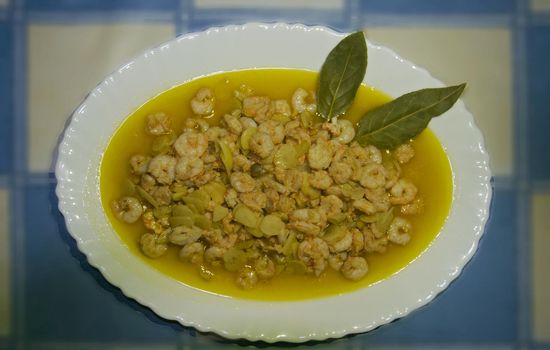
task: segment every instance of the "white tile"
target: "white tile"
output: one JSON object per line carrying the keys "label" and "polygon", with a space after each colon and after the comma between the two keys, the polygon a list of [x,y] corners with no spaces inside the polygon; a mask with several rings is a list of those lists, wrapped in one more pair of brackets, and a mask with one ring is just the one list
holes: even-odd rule
{"label": "white tile", "polygon": [[534,12],[545,12],[550,11],[550,0],[532,0],[530,1],[531,9]]}
{"label": "white tile", "polygon": [[9,217],[8,204],[9,198],[8,193],[4,190],[0,190],[0,336],[7,336],[10,332],[10,326],[11,286],[11,282],[10,273],[11,269],[10,264],[10,260]]}
{"label": "white tile", "polygon": [[533,303],[532,308],[533,320],[532,320],[534,336],[535,340],[542,342],[550,342],[550,275],[549,271],[550,265],[550,254],[548,254],[548,247],[550,247],[550,210],[550,194],[534,194],[532,204],[532,226],[533,234],[532,245],[533,249],[532,253],[533,261]]}
{"label": "white tile", "polygon": [[30,146],[28,152],[29,170],[36,172],[50,169],[54,149],[58,141],[58,136],[71,113],[91,89],[95,87],[107,75],[146,49],[159,44],[174,36],[174,26],[169,24],[52,25],[35,24],[28,28],[28,47],[29,67],[28,80],[29,112],[28,135]]}
{"label": "white tile", "polygon": [[224,0],[194,0],[194,4],[197,9],[235,8],[248,9],[268,8],[283,9],[311,9],[328,10],[343,9],[344,5],[344,0],[318,0],[314,1],[310,0],[279,0],[275,2],[271,0],[234,0],[230,1]]}
{"label": "white tile", "polygon": [[448,84],[467,82],[468,86],[463,98],[469,110],[474,114],[477,124],[483,132],[491,159],[491,167],[495,175],[511,175],[513,168],[512,105],[510,32],[506,29],[484,28],[424,28],[408,27],[392,28],[378,27],[366,29],[367,38],[373,41],[393,49],[403,57],[427,69],[435,77]]}

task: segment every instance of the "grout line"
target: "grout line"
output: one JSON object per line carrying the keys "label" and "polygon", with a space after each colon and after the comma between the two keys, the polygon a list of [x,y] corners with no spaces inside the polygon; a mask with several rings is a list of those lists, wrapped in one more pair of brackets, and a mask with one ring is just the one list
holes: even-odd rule
{"label": "grout line", "polygon": [[191,31],[193,20],[193,15],[195,11],[193,9],[193,0],[179,0],[178,5],[178,9],[176,15],[176,25],[177,35],[183,34]]}
{"label": "grout line", "polygon": [[531,299],[532,295],[531,246],[530,204],[528,146],[528,115],[526,69],[527,58],[526,35],[526,17],[528,6],[528,0],[516,0],[516,18],[514,22],[513,42],[514,76],[515,80],[514,87],[514,96],[515,104],[514,108],[516,137],[514,160],[516,164],[517,174],[516,192],[517,196],[517,221],[516,233],[518,257],[517,275],[518,309],[517,329],[518,345],[519,349],[531,348],[532,329],[531,324]]}
{"label": "grout line", "polygon": [[529,17],[529,23],[533,25],[542,26],[549,26],[550,24],[550,13],[546,13],[542,14],[541,13],[537,13],[535,14],[531,14]]}
{"label": "grout line", "polygon": [[344,19],[344,23],[349,23],[347,30],[350,32],[360,30],[362,29],[360,9],[360,0],[347,0],[344,5],[343,15]]}
{"label": "grout line", "polygon": [[27,134],[26,123],[27,119],[26,100],[27,67],[26,62],[26,25],[22,0],[14,0],[13,24],[14,70],[14,103],[13,107],[14,123],[14,138],[13,185],[10,199],[11,213],[11,224],[10,231],[12,235],[12,249],[14,253],[12,257],[12,293],[13,301],[12,318],[14,342],[18,348],[25,346],[25,315],[26,311],[25,304],[25,244],[24,203],[24,183],[23,178],[17,175],[26,173],[27,159]]}
{"label": "grout line", "polygon": [[534,192],[548,194],[550,193],[550,180],[533,180],[531,183],[531,188],[532,192]]}

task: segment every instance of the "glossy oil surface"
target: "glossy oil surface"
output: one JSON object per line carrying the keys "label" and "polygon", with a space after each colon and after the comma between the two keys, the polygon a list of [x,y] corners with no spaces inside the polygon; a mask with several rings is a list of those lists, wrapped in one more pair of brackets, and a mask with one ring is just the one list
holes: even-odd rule
{"label": "glossy oil surface", "polygon": [[[291,275],[281,275],[249,291],[243,291],[234,284],[232,274],[217,269],[215,279],[206,282],[200,277],[195,266],[180,261],[177,257],[177,248],[173,247],[161,259],[149,259],[141,253],[138,245],[139,237],[145,230],[141,222],[131,225],[124,224],[115,219],[109,207],[109,202],[124,195],[123,180],[129,175],[128,158],[135,153],[148,153],[153,139],[145,132],[145,117],[150,113],[162,111],[172,116],[175,130],[181,132],[184,119],[192,114],[188,103],[199,88],[206,86],[211,88],[216,96],[215,116],[208,121],[214,126],[222,115],[240,106],[233,96],[233,91],[242,84],[252,87],[256,94],[269,96],[274,99],[283,98],[289,100],[295,89],[301,87],[315,91],[318,76],[316,72],[286,69],[256,69],[222,73],[197,79],[173,88],[153,98],[131,114],[115,133],[103,157],[100,182],[103,207],[111,223],[123,242],[146,263],[163,273],[193,287],[211,292],[229,296],[265,300],[292,300],[312,298],[348,292],[377,282],[399,271],[424,251],[442,228],[450,207],[452,196],[452,175],[448,159],[440,143],[433,133],[427,129],[412,142],[416,152],[415,158],[403,168],[403,176],[416,184],[425,202],[425,209],[423,214],[409,218],[413,225],[412,240],[407,246],[392,246],[383,254],[372,254],[368,256],[369,272],[365,278],[358,282],[350,282],[337,273],[329,269],[319,277]],[[378,90],[365,86],[361,86],[354,103],[345,117],[355,121],[369,110],[387,102],[391,99]]]}

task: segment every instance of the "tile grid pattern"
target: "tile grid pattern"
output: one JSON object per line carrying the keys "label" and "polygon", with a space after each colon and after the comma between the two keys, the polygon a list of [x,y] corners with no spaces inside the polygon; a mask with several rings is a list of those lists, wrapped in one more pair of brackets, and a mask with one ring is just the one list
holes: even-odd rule
{"label": "tile grid pattern", "polygon": [[[532,130],[540,120],[531,120],[531,97],[532,75],[527,73],[527,63],[532,53],[530,32],[540,30],[541,41],[550,44],[550,14],[534,10],[547,7],[544,0],[490,1],[485,2],[465,1],[445,5],[432,1],[420,1],[414,7],[401,0],[383,2],[348,0],[329,11],[308,9],[306,1],[301,9],[261,7],[256,10],[241,6],[219,9],[201,5],[201,0],[169,0],[156,2],[136,1],[33,1],[0,1],[0,44],[2,48],[0,73],[0,100],[0,119],[3,124],[1,138],[0,184],[1,200],[7,203],[7,213],[0,212],[1,222],[6,222],[11,250],[9,307],[9,326],[0,327],[0,348],[133,348],[143,341],[168,348],[216,348],[231,344],[212,336],[205,336],[158,318],[148,310],[127,299],[87,264],[67,234],[60,215],[55,212],[54,179],[46,168],[30,166],[29,117],[29,28],[38,24],[101,24],[158,22],[174,26],[178,34],[211,26],[265,20],[282,20],[328,25],[345,32],[361,26],[388,27],[465,27],[487,23],[500,27],[505,26],[511,31],[513,98],[514,155],[511,173],[495,177],[496,192],[489,229],[478,253],[461,278],[430,306],[389,327],[384,327],[372,333],[318,346],[347,349],[363,348],[400,349],[410,344],[423,349],[429,343],[435,348],[446,345],[456,348],[502,348],[541,349],[550,348],[550,330],[533,325],[533,313],[550,311],[533,310],[533,278],[531,264],[537,258],[532,253],[531,228],[548,233],[548,226],[531,225],[532,213],[540,213],[547,200],[531,200],[533,195],[548,197],[549,166],[534,167],[539,153],[533,149]],[[514,226],[506,232],[512,245],[498,254],[510,255],[512,272],[511,296],[497,296],[495,305],[507,309],[486,322],[495,324],[475,334],[455,333],[437,323],[455,309],[454,302],[467,303],[459,295],[465,293],[475,299],[472,285],[495,272],[485,266],[498,267],[502,257],[488,255],[487,250],[501,244],[494,236],[509,224]],[[42,288],[30,277],[43,272],[42,261],[56,268],[68,263],[67,274],[78,277],[75,287],[66,286],[62,281],[39,280],[43,283],[59,283],[73,293],[91,290],[89,302],[107,305],[106,315],[145,331],[141,338],[129,333],[115,334],[92,329],[99,324],[83,324],[88,328],[66,325],[72,332],[46,322],[50,318],[69,323],[79,319],[79,315],[71,315],[71,305],[61,305],[63,297],[57,295],[61,288]],[[51,309],[32,299],[40,296],[59,303]],[[45,254],[38,247],[52,245],[52,254]],[[83,303],[84,297],[74,297],[70,302]],[[49,272],[46,277],[59,278],[59,274]],[[107,324],[116,326],[117,320],[107,319]],[[36,218],[28,220],[29,212],[36,213]],[[55,313],[55,307],[69,308]],[[94,315],[99,323],[102,315]],[[34,315],[48,312],[45,316]]]}

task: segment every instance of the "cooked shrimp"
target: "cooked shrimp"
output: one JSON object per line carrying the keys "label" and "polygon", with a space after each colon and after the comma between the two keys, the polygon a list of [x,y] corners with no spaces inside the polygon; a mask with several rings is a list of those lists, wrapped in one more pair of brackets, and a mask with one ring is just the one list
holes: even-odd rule
{"label": "cooked shrimp", "polygon": [[182,247],[179,253],[179,258],[185,261],[188,261],[194,264],[198,264],[198,263],[202,262],[204,254],[204,245],[200,242],[192,242]]}
{"label": "cooked shrimp", "polygon": [[171,231],[168,236],[169,241],[173,244],[183,246],[196,241],[203,235],[203,231],[195,226],[191,227],[182,226],[178,226]]}
{"label": "cooked shrimp", "polygon": [[241,123],[243,131],[244,130],[250,128],[254,128],[258,127],[257,123],[252,119],[248,117],[241,117],[239,120],[240,124]]}
{"label": "cooked shrimp", "polygon": [[233,133],[237,135],[240,135],[243,130],[243,127],[241,123],[237,117],[231,114],[226,114],[222,117],[225,122],[229,130]]}
{"label": "cooked shrimp", "polygon": [[306,111],[311,113],[315,113],[317,109],[317,105],[313,102],[308,104],[306,101],[308,98],[315,101],[315,97],[302,88],[297,88],[294,93],[291,100],[292,104],[295,114],[298,114]]}
{"label": "cooked shrimp", "polygon": [[168,205],[171,203],[172,199],[172,193],[169,188],[169,186],[156,186],[155,188],[150,191],[150,193],[160,206],[164,205]]}
{"label": "cooked shrimp", "polygon": [[196,158],[191,158],[183,157],[179,159],[175,167],[175,175],[178,180],[186,180],[202,174],[204,170],[204,163],[202,159]]}
{"label": "cooked shrimp", "polygon": [[424,202],[422,198],[417,198],[412,202],[401,206],[400,210],[402,214],[407,215],[414,215],[418,214],[422,212],[424,208]]}
{"label": "cooked shrimp", "polygon": [[330,177],[328,172],[324,170],[318,170],[320,171],[316,171],[309,175],[309,184],[314,187],[319,189],[324,190],[328,189],[332,184],[333,182],[331,177]]}
{"label": "cooked shrimp", "polygon": [[241,202],[251,209],[255,211],[261,212],[267,205],[267,198],[266,194],[256,191],[250,192],[242,193],[238,196]]}
{"label": "cooked shrimp", "polygon": [[357,255],[361,253],[364,250],[365,246],[364,236],[362,232],[358,229],[356,228],[351,229],[352,235],[352,241],[351,250],[352,254]]}
{"label": "cooked shrimp", "polygon": [[243,289],[252,289],[258,282],[258,277],[256,272],[252,267],[248,266],[244,266],[239,272],[236,281],[238,286],[242,288]]}
{"label": "cooked shrimp", "polygon": [[225,203],[231,208],[235,207],[238,203],[238,196],[236,191],[232,188],[231,188],[226,191],[224,198]]}
{"label": "cooked shrimp", "polygon": [[329,167],[332,160],[333,152],[332,146],[329,142],[318,140],[315,144],[311,146],[308,152],[307,159],[310,167],[317,170],[325,169]]}
{"label": "cooked shrimp", "polygon": [[283,125],[279,122],[275,120],[268,120],[259,124],[258,131],[262,132],[269,135],[274,145],[278,144],[282,142],[285,136],[284,129]]}
{"label": "cooked shrimp", "polygon": [[334,195],[327,195],[329,196],[322,197],[320,203],[320,207],[325,210],[326,214],[328,218],[334,217],[336,215],[341,213],[344,205],[343,202],[338,196]]}
{"label": "cooked shrimp", "polygon": [[134,197],[129,196],[125,196],[118,200],[113,200],[111,203],[111,207],[116,218],[122,221],[129,223],[133,223],[137,221],[141,216],[143,212],[143,208],[139,200]]}
{"label": "cooked shrimp", "polygon": [[396,184],[399,179],[401,175],[401,170],[399,164],[394,161],[384,164],[386,176],[386,179],[385,188],[388,189],[392,187]]}
{"label": "cooked shrimp", "polygon": [[280,197],[278,192],[275,190],[271,188],[270,188],[263,189],[267,199],[267,202],[266,207],[268,212],[272,212],[276,211],[277,205],[279,201]]}
{"label": "cooked shrimp", "polygon": [[287,196],[280,196],[280,198],[278,202],[277,203],[276,209],[281,212],[287,214],[295,210],[296,210],[296,203],[295,199],[292,198]]}
{"label": "cooked shrimp", "polygon": [[369,154],[366,148],[360,146],[357,142],[353,142],[346,151],[345,158],[351,160],[356,161],[362,164],[369,162]]}
{"label": "cooked shrimp", "polygon": [[355,135],[355,129],[351,121],[343,119],[338,119],[337,121],[337,125],[338,125],[340,129],[340,133],[339,134],[336,138],[337,141],[343,144],[346,144],[350,142],[354,139]]}
{"label": "cooked shrimp", "polygon": [[145,191],[150,193],[154,188],[156,185],[156,181],[154,177],[153,177],[149,174],[144,174],[141,176],[140,183],[141,186]]}
{"label": "cooked shrimp", "polygon": [[273,262],[269,257],[264,255],[256,260],[255,265],[254,263],[254,268],[259,278],[264,279],[268,279],[274,276],[276,271],[275,266]]}
{"label": "cooked shrimp", "polygon": [[139,175],[146,173],[148,166],[149,162],[151,159],[151,157],[143,155],[137,154],[131,157],[129,162],[131,167],[132,173]]}
{"label": "cooked shrimp", "polygon": [[214,266],[220,266],[224,255],[226,251],[226,249],[216,246],[209,246],[211,247],[207,248],[204,254],[204,257],[207,262]]}
{"label": "cooked shrimp", "polygon": [[327,220],[326,216],[325,211],[320,208],[310,209],[305,208],[301,209],[294,210],[291,214],[290,212],[289,218],[291,222],[296,222],[301,221],[308,222],[323,228],[326,226],[326,222]]}
{"label": "cooked shrimp", "polygon": [[400,163],[403,164],[408,162],[413,158],[415,154],[414,149],[411,144],[407,143],[408,144],[403,144],[397,147],[393,153],[394,158]]}
{"label": "cooked shrimp", "polygon": [[207,121],[203,119],[200,119],[197,121],[200,131],[205,132],[209,130],[210,126],[210,125]]}
{"label": "cooked shrimp", "polygon": [[321,129],[328,131],[334,137],[339,136],[341,132],[341,128],[338,124],[337,122],[326,122],[321,124]]}
{"label": "cooked shrimp", "polygon": [[369,201],[365,199],[358,199],[353,202],[353,207],[358,210],[366,214],[366,215],[370,215],[374,214],[378,211],[376,206],[372,203]]}
{"label": "cooked shrimp", "polygon": [[164,113],[160,112],[156,113],[150,114],[146,117],[146,129],[149,134],[157,136],[158,135],[169,134],[172,132],[171,125],[171,118]]}
{"label": "cooked shrimp", "polygon": [[278,100],[276,100],[272,101],[272,109],[275,115],[276,114],[277,114],[285,116],[290,116],[291,114],[291,109],[289,104],[286,100],[282,99]]}
{"label": "cooked shrimp", "polygon": [[309,235],[318,235],[322,229],[326,226],[327,218],[325,213],[323,209],[320,208],[316,209],[298,209],[293,211],[289,214],[289,218],[290,222],[288,225],[289,228],[302,232]]}
{"label": "cooked shrimp", "polygon": [[227,130],[220,127],[214,126],[215,127],[210,127],[205,133],[207,140],[213,141],[225,139],[228,135],[228,131]]}
{"label": "cooked shrimp", "polygon": [[235,224],[232,222],[233,218],[233,214],[231,212],[222,219],[222,227],[224,231],[225,232],[229,234],[233,234],[236,228]]}
{"label": "cooked shrimp", "polygon": [[140,241],[141,250],[142,250],[144,254],[151,258],[158,258],[166,253],[168,248],[167,241],[167,237],[169,230],[167,230],[160,234],[145,233],[141,236]]}
{"label": "cooked shrimp", "polygon": [[249,172],[253,164],[254,163],[245,156],[241,154],[238,154],[233,156],[233,162],[234,170],[245,172]]}
{"label": "cooked shrimp", "polygon": [[387,248],[388,240],[386,236],[381,237],[377,237],[371,229],[367,226],[363,229],[364,243],[364,248],[367,253],[384,253]]}
{"label": "cooked shrimp", "polygon": [[256,181],[247,173],[237,172],[233,172],[230,177],[230,182],[233,188],[238,192],[249,192],[253,191],[256,186]]}
{"label": "cooked shrimp", "polygon": [[369,164],[364,167],[362,171],[360,182],[361,185],[367,188],[372,189],[378,188],[384,186],[385,182],[385,169],[382,165],[374,163],[375,164]]}
{"label": "cooked shrimp", "polygon": [[365,196],[369,201],[373,203],[380,212],[386,211],[390,209],[391,205],[388,194],[383,188],[377,188],[372,190],[368,188],[365,192]]}
{"label": "cooked shrimp", "polygon": [[294,169],[285,169],[275,168],[274,173],[276,179],[283,183],[283,184],[289,192],[295,192],[299,191],[303,183],[304,179],[306,175],[304,172]]}
{"label": "cooked shrimp", "polygon": [[208,138],[205,133],[200,133],[189,130],[181,134],[175,142],[173,146],[178,155],[183,157],[184,156],[188,158],[199,158],[207,151],[208,147]]}
{"label": "cooked shrimp", "polygon": [[157,234],[161,234],[165,229],[163,223],[156,219],[152,211],[153,210],[147,210],[143,213],[142,217],[142,221],[147,229],[152,231]]}
{"label": "cooked shrimp", "polygon": [[213,114],[214,110],[215,99],[212,91],[208,88],[203,87],[198,90],[195,96],[191,101],[191,108],[194,113],[199,115],[208,116]]}
{"label": "cooked shrimp", "polygon": [[342,252],[347,251],[351,247],[353,239],[353,235],[351,231],[346,231],[344,235],[337,241],[333,242],[329,242],[329,248],[331,252],[339,253]]}
{"label": "cooked shrimp", "polygon": [[287,126],[293,123],[294,122],[290,122],[285,125],[286,143],[293,142],[295,143],[302,142],[309,144],[311,143],[311,137],[308,132],[304,129],[300,127],[287,129]]}
{"label": "cooked shrimp", "polygon": [[254,118],[255,121],[260,122],[267,120],[271,116],[272,112],[271,107],[271,102],[269,97],[261,96],[251,96],[243,99],[243,112],[245,116]]}
{"label": "cooked shrimp", "polygon": [[391,195],[389,199],[392,204],[402,205],[407,204],[413,201],[416,196],[418,190],[417,190],[416,186],[409,181],[405,179],[401,179],[391,188],[390,193]]}
{"label": "cooked shrimp", "polygon": [[368,265],[366,260],[362,257],[349,257],[343,264],[340,271],[344,277],[351,280],[356,281],[364,277],[368,271]]}
{"label": "cooked shrimp", "polygon": [[249,145],[251,151],[257,155],[262,158],[266,158],[270,156],[274,149],[274,144],[269,134],[262,132],[256,132],[250,139]]}
{"label": "cooked shrimp", "polygon": [[312,238],[307,240],[302,241],[299,245],[297,254],[299,259],[305,264],[308,269],[318,276],[325,270],[327,261],[326,261],[329,256],[329,248],[326,242],[319,238]]}
{"label": "cooked shrimp", "polygon": [[318,226],[314,224],[308,222],[302,221],[295,221],[288,224],[288,228],[307,234],[307,235],[316,236],[321,232],[321,228]]}
{"label": "cooked shrimp", "polygon": [[340,253],[335,254],[331,254],[328,258],[328,262],[330,267],[339,272],[345,260],[347,259],[348,255],[345,251]]}
{"label": "cooked shrimp", "polygon": [[169,185],[173,182],[175,178],[175,174],[176,160],[174,157],[166,155],[158,155],[149,162],[148,171],[160,184],[164,184]]}
{"label": "cooked shrimp", "polygon": [[219,174],[218,172],[210,170],[201,173],[193,177],[191,180],[192,185],[199,187],[204,185],[210,182],[216,178]]}
{"label": "cooked shrimp", "polygon": [[365,149],[367,156],[367,160],[372,163],[381,164],[383,159],[382,160],[382,155],[380,150],[373,145],[369,145],[365,147]]}
{"label": "cooked shrimp", "polygon": [[351,177],[353,172],[352,168],[349,164],[341,162],[335,162],[333,161],[328,171],[333,180],[338,184],[343,184],[349,181]]}
{"label": "cooked shrimp", "polygon": [[399,217],[395,217],[388,230],[388,239],[392,242],[400,245],[404,245],[409,242],[411,237],[409,233],[411,230],[412,226],[409,221]]}

